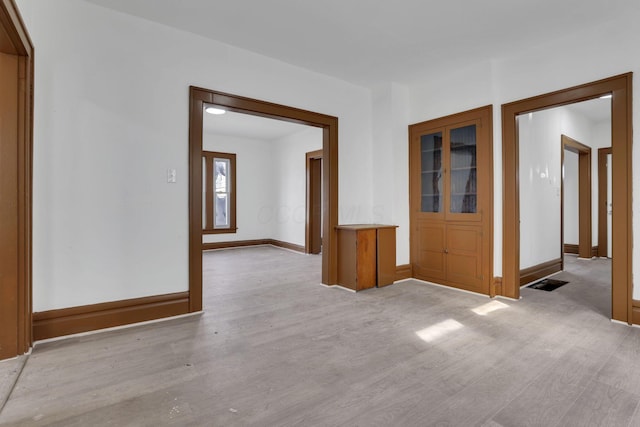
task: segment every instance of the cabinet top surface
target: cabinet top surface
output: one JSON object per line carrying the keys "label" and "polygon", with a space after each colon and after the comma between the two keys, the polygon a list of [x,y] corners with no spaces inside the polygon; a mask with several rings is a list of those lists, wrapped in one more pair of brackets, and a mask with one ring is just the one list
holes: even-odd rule
{"label": "cabinet top surface", "polygon": [[373,224],[345,224],[343,225],[337,225],[335,229],[352,230],[362,230],[371,229],[392,228],[396,228],[399,226],[395,225]]}

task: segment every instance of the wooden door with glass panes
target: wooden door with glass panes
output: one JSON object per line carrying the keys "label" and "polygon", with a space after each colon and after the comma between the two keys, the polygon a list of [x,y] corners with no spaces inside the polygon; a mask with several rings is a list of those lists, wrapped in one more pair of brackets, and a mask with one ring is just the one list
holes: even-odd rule
{"label": "wooden door with glass panes", "polygon": [[488,294],[491,279],[492,199],[492,187],[491,106],[478,109],[410,126],[410,162],[411,260],[414,277],[421,279],[477,292]]}

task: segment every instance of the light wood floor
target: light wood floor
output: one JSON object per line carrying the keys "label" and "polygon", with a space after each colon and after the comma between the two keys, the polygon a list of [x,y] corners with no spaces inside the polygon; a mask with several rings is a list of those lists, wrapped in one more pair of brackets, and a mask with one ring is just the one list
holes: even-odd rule
{"label": "light wood floor", "polygon": [[113,426],[635,426],[640,426],[640,329],[609,322],[609,261],[568,261],[567,271],[558,276],[570,279],[569,284],[553,292],[524,289],[522,301],[498,300],[410,281],[356,294],[320,285],[320,259],[270,247],[260,247],[204,253],[206,314],[198,316],[36,345],[0,417],[0,425]]}

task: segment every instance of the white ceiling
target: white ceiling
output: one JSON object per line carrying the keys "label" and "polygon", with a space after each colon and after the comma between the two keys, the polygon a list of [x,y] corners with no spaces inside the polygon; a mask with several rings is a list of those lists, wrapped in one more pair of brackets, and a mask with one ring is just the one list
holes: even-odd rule
{"label": "white ceiling", "polygon": [[270,141],[282,138],[299,132],[309,128],[308,126],[284,121],[228,111],[222,115],[203,114],[203,131],[210,134],[231,136]]}
{"label": "white ceiling", "polygon": [[[363,86],[392,81],[407,84],[415,83],[434,71],[507,56],[516,53],[522,46],[548,42],[562,36],[583,31],[597,31],[597,26],[621,17],[632,8],[640,9],[640,1],[582,0],[407,0],[393,1],[371,0],[324,0],[320,1],[286,0],[85,0],[91,3],[177,28]],[[269,140],[280,138],[303,130],[303,126],[281,121],[235,113],[228,113],[222,116],[205,115],[204,132]],[[610,101],[594,100],[569,107],[595,122],[607,119],[610,113]]]}
{"label": "white ceiling", "polygon": [[431,71],[507,56],[516,52],[522,46],[552,41],[564,35],[585,31],[596,31],[599,24],[622,17],[630,8],[640,8],[640,2],[633,0],[411,0],[324,0],[320,1],[280,0],[85,0],[92,3],[161,23],[268,56],[295,65],[365,86],[381,82],[414,83]]}

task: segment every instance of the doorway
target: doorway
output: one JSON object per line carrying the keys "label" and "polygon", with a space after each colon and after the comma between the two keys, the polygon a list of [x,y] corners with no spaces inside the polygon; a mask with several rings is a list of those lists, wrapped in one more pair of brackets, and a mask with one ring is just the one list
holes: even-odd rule
{"label": "doorway", "polygon": [[306,217],[305,250],[306,254],[320,254],[322,249],[322,159],[323,155],[322,150],[315,151],[306,153],[306,192],[307,196],[306,209]]}
{"label": "doorway", "polygon": [[0,175],[0,228],[0,360],[26,353],[32,343],[31,302],[31,201],[32,153],[33,47],[16,5],[10,0],[0,0],[0,122]]}
{"label": "doorway", "polygon": [[335,228],[338,222],[337,194],[338,190],[338,119],[331,116],[258,100],[191,86],[190,91],[189,136],[189,312],[202,311],[202,184],[203,180],[202,167],[203,110],[206,104],[222,108],[229,111],[253,115],[317,127],[323,130],[323,141],[322,145],[323,155],[323,215],[322,228],[325,248],[322,252],[322,284],[333,285],[337,280],[337,238]]}
{"label": "doorway", "polygon": [[612,166],[613,204],[617,207],[613,213],[612,248],[616,254],[612,262],[612,319],[632,323],[632,280],[631,191],[632,184],[631,163],[632,144],[631,129],[631,90],[632,74],[629,73],[607,79],[507,104],[502,105],[503,145],[503,277],[500,294],[512,298],[520,298],[519,280],[520,250],[520,219],[518,168],[518,139],[516,119],[522,114],[596,98],[611,94],[611,112]]}

